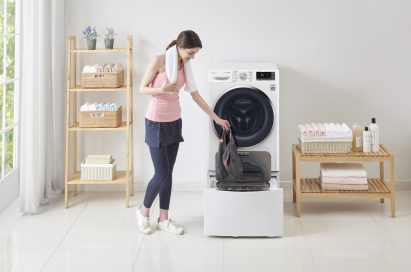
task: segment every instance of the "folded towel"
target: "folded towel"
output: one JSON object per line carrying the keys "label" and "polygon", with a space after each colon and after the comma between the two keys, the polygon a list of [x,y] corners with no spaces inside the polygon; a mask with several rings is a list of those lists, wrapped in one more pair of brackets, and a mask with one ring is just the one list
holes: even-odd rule
{"label": "folded towel", "polygon": [[355,185],[363,185],[368,184],[367,179],[366,177],[327,177],[321,176],[320,178],[322,183],[325,184],[336,184]]}
{"label": "folded towel", "polygon": [[85,67],[84,65],[82,72],[85,73],[96,73],[97,71],[96,67],[93,65],[86,65]]}
{"label": "folded towel", "polygon": [[104,103],[103,106],[103,110],[105,111],[109,111],[110,109],[110,103]]}
{"label": "folded towel", "polygon": [[119,107],[120,106],[116,103],[111,103],[109,109],[111,111],[117,111]]}
{"label": "folded towel", "polygon": [[305,124],[304,126],[307,133],[308,137],[312,137],[314,136],[313,131],[313,130],[310,124]]}
{"label": "folded towel", "polygon": [[96,111],[97,105],[97,103],[93,103],[88,106],[88,111]]}
{"label": "folded towel", "polygon": [[104,67],[103,71],[106,72],[112,72],[112,67],[113,69],[114,64],[110,63],[111,64],[106,64]]}
{"label": "folded towel", "polygon": [[321,163],[320,166],[320,175],[323,177],[367,177],[367,173],[362,164],[358,163]]}
{"label": "folded towel", "polygon": [[108,164],[112,163],[112,156],[110,155],[88,155],[85,161],[86,164]]}
{"label": "folded towel", "polygon": [[358,191],[365,191],[369,189],[368,187],[368,183],[367,185],[356,185],[338,184],[330,184],[326,183],[328,184],[321,184],[322,190],[327,191],[345,190]]}
{"label": "folded towel", "polygon": [[298,125],[298,127],[300,138],[305,137],[309,136],[308,135],[306,130],[304,126],[305,125],[300,125],[302,124]]}
{"label": "folded towel", "polygon": [[98,103],[96,106],[96,110],[100,110],[99,111],[103,110],[103,103]]}
{"label": "folded towel", "polygon": [[118,63],[116,65],[115,63],[111,69],[111,72],[119,72],[123,70],[124,70],[122,64]]}
{"label": "folded towel", "polygon": [[[178,52],[176,44],[167,50],[165,54],[165,61],[166,71],[167,77],[169,82],[174,83],[175,83],[177,79],[178,67]],[[186,62],[185,64],[184,62],[184,69],[186,81],[185,91],[192,92],[198,91],[192,72],[191,66],[190,62]]]}
{"label": "folded towel", "polygon": [[96,71],[100,73],[104,71],[103,66],[99,64],[96,64],[95,67],[96,67]]}
{"label": "folded towel", "polygon": [[80,111],[88,111],[90,103],[87,102],[80,107]]}

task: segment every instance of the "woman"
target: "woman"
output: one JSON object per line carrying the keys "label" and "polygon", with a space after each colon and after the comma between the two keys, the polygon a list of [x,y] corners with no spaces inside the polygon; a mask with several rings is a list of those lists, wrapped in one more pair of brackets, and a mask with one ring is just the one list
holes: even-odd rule
{"label": "woman", "polygon": [[140,231],[146,234],[152,233],[149,221],[150,208],[155,198],[159,195],[160,214],[158,221],[157,229],[181,235],[185,231],[168,217],[172,183],[172,173],[179,146],[183,139],[181,134],[182,122],[180,114],[179,91],[185,85],[185,90],[190,93],[194,102],[218,124],[225,129],[229,128],[229,122],[218,117],[199,94],[192,76],[190,62],[203,46],[197,34],[190,30],[179,33],[178,39],[171,42],[166,49],[166,53],[155,57],[149,66],[142,80],[139,93],[152,96],[147,110],[145,122],[146,134],[145,140],[149,147],[155,171],[154,175],[147,187],[143,203],[137,210],[138,227]]}

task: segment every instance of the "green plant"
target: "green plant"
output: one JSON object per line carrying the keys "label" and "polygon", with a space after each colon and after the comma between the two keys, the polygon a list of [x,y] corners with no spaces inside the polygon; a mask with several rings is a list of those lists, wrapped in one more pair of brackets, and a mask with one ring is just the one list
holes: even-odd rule
{"label": "green plant", "polygon": [[84,35],[83,37],[87,39],[98,39],[96,38],[100,35],[98,35],[96,30],[95,27],[91,28],[91,26],[87,26],[83,31],[83,35]]}
{"label": "green plant", "polygon": [[114,29],[112,28],[105,28],[104,31],[104,35],[105,39],[114,39],[114,36],[118,34],[114,33]]}

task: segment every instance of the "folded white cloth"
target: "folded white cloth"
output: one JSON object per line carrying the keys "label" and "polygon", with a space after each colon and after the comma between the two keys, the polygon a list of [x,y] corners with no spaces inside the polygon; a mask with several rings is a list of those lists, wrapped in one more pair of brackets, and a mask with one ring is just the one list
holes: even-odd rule
{"label": "folded white cloth", "polygon": [[98,103],[96,106],[96,110],[101,110],[99,111],[103,110],[103,103]]}
{"label": "folded white cloth", "polygon": [[[176,44],[167,50],[165,54],[165,60],[166,72],[168,80],[171,83],[175,83],[177,79],[178,69],[178,52]],[[196,85],[192,71],[190,62],[186,62],[185,64],[184,62],[184,68],[185,76],[186,80],[185,91],[189,92],[193,92],[198,91],[198,89]]]}
{"label": "folded white cloth", "polygon": [[110,63],[108,64],[106,64],[103,69],[104,72],[112,72],[112,67],[113,69],[114,64]]}
{"label": "folded white cloth", "polygon": [[87,102],[80,107],[80,111],[88,111],[90,103]]}
{"label": "folded white cloth", "polygon": [[109,111],[110,109],[110,103],[104,103],[103,106],[103,110],[105,111]]}
{"label": "folded white cloth", "polygon": [[103,72],[103,66],[99,64],[96,64],[95,67],[96,67],[96,71],[99,72]]}
{"label": "folded white cloth", "polygon": [[96,66],[94,65],[86,65],[85,67],[84,65],[82,72],[85,73],[96,73],[97,71]]}
{"label": "folded white cloth", "polygon": [[116,65],[115,63],[111,69],[111,72],[119,72],[123,70],[124,70],[122,64],[118,63]]}
{"label": "folded white cloth", "polygon": [[321,176],[320,179],[321,179],[321,183],[326,184],[336,184],[355,185],[364,185],[368,184],[367,178],[365,177],[327,177]]}
{"label": "folded white cloth", "polygon": [[112,163],[112,156],[110,155],[88,155],[85,161],[86,164],[108,164]]}
{"label": "folded white cloth", "polygon": [[97,107],[97,103],[93,103],[88,106],[88,111],[96,111]]}
{"label": "folded white cloth", "polygon": [[117,111],[119,107],[120,106],[116,103],[111,103],[109,109],[111,111]]}
{"label": "folded white cloth", "polygon": [[356,185],[348,184],[337,184],[327,183],[323,183],[321,184],[322,190],[327,191],[345,190],[356,191],[365,191],[369,189],[368,184],[360,184]]}
{"label": "folded white cloth", "polygon": [[320,166],[320,175],[323,177],[367,177],[367,173],[361,163],[321,163]]}

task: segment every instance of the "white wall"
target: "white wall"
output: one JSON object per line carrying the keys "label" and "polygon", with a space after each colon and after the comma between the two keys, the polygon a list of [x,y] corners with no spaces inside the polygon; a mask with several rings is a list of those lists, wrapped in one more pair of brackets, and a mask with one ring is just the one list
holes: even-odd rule
{"label": "white wall", "polygon": [[[123,45],[127,33],[134,36],[134,79],[137,86],[147,65],[154,55],[162,53],[166,45],[183,30],[189,29],[196,30],[203,42],[203,47],[193,63],[198,86],[202,95],[206,98],[208,94],[206,74],[209,65],[220,62],[276,62],[279,67],[281,78],[280,163],[283,180],[291,180],[291,144],[296,142],[296,127],[299,123],[312,122],[340,122],[368,124],[371,117],[376,117],[381,131],[381,142],[387,145],[396,157],[396,179],[401,180],[411,180],[411,116],[409,112],[411,96],[409,78],[411,59],[411,1],[403,0],[319,0],[223,1],[219,0],[197,1],[177,0],[171,1],[101,0],[69,0],[65,2],[66,35],[77,34],[83,46],[84,42],[80,37],[82,28],[87,24],[95,25],[100,32],[105,26],[112,26],[119,34],[116,40],[117,45]],[[207,143],[208,119],[193,103],[189,95],[183,92],[181,99],[185,142],[181,145],[174,176],[174,189],[187,190],[201,188],[205,182],[207,166]],[[138,95],[135,87],[135,162],[137,183],[147,182],[152,174],[151,160],[144,142],[144,115],[149,97]],[[106,137],[94,137],[93,147],[84,147],[86,153],[105,146]],[[121,149],[115,148],[113,152],[118,158],[122,155]],[[316,174],[319,169],[312,167],[306,170]],[[112,134],[114,140],[125,139]],[[97,46],[102,46],[103,42],[100,38]]]}

